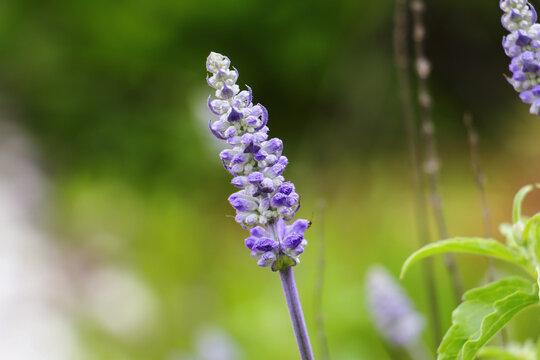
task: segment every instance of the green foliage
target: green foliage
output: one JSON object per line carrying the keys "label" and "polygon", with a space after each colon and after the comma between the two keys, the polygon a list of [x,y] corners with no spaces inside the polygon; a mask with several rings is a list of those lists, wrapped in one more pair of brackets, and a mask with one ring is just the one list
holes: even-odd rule
{"label": "green foliage", "polygon": [[533,187],[532,185],[527,185],[523,187],[517,192],[517,193],[514,198],[513,209],[513,222],[516,223],[520,221],[521,217],[521,211],[522,203],[526,195],[531,191],[532,191]]}
{"label": "green foliage", "polygon": [[454,310],[452,318],[452,325],[446,334],[438,350],[438,360],[473,360],[480,348],[489,340],[520,311],[530,306],[538,304],[538,287],[530,281],[519,277],[509,277],[469,291],[463,297],[464,301]]}
{"label": "green foliage", "polygon": [[[529,280],[519,277],[507,277],[464,293],[463,301],[452,313],[452,325],[444,337],[438,349],[438,360],[471,360],[475,358],[484,345],[520,311],[530,306],[539,304],[540,268],[538,259],[540,258],[540,212],[528,219],[522,215],[522,204],[525,197],[535,186],[527,185],[518,191],[514,199],[513,210],[513,224],[501,224],[501,232],[506,238],[506,245],[491,239],[460,237],[441,241],[425,246],[412,254],[404,263],[401,275],[403,276],[410,266],[418,261],[431,255],[456,252],[484,255],[512,263],[524,269],[533,278]],[[489,351],[484,351],[482,355],[505,359],[530,359],[503,348],[490,348]]]}
{"label": "green foliage", "polygon": [[537,360],[537,347],[532,341],[528,341],[523,344],[511,344],[505,347],[497,346],[486,346],[481,349],[478,354],[478,359],[492,359],[515,360]]}
{"label": "green foliage", "polygon": [[402,278],[411,265],[424,258],[432,255],[453,252],[457,252],[475,254],[488,256],[507,261],[523,267],[526,271],[531,272],[532,270],[525,256],[516,250],[505,246],[496,240],[491,239],[458,237],[430,244],[418,250],[408,257],[402,267],[401,274]]}

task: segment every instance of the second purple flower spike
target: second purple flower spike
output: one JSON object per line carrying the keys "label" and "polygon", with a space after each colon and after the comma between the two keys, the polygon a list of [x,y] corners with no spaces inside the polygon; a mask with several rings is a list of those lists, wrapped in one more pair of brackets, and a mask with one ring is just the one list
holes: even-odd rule
{"label": "second purple flower spike", "polygon": [[520,95],[521,100],[526,103],[531,104],[530,109],[530,113],[540,116],[540,25],[536,23],[537,19],[537,15],[533,6],[526,0],[500,0],[500,7],[504,12],[502,19],[502,25],[511,33],[503,38],[503,46],[505,53],[512,59],[508,69],[512,72],[512,76],[508,78],[509,82]]}

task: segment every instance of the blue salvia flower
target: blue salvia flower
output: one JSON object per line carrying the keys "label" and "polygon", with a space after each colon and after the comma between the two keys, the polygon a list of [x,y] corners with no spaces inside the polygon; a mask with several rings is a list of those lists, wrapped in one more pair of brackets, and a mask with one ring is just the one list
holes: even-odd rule
{"label": "blue salvia flower", "polygon": [[395,346],[404,347],[411,347],[418,343],[420,337],[425,325],[425,321],[424,317],[415,311],[410,300],[400,285],[394,279],[385,268],[379,265],[373,265],[367,272],[365,289],[367,297],[368,309],[374,324],[382,336]]}
{"label": "blue salvia flower", "polygon": [[286,181],[282,175],[288,163],[287,158],[282,155],[283,143],[279,138],[268,138],[268,111],[260,104],[253,105],[251,88],[241,91],[236,82],[238,78],[238,70],[230,68],[230,59],[213,51],[207,58],[207,71],[212,74],[207,79],[208,84],[215,89],[215,100],[210,96],[208,100],[208,106],[217,117],[209,122],[210,131],[217,137],[229,145],[219,154],[226,170],[233,176],[231,183],[240,190],[232,194],[228,200],[236,212],[236,221],[245,227],[250,228],[251,236],[246,239],[245,244],[252,252],[252,256],[258,259],[258,266],[272,266],[273,270],[297,264],[307,242],[303,236],[310,223],[306,220],[297,220],[289,226],[284,221],[290,221],[299,207],[299,197],[292,183]]}
{"label": "blue salvia flower", "polygon": [[512,59],[509,68],[512,73],[511,77],[507,78],[509,82],[520,95],[521,100],[526,103],[531,104],[530,109],[530,113],[540,116],[540,25],[536,23],[537,19],[537,15],[535,10],[531,4],[526,0],[500,0],[500,7],[504,12],[502,19],[502,24],[511,33],[503,38],[503,47],[506,54]]}

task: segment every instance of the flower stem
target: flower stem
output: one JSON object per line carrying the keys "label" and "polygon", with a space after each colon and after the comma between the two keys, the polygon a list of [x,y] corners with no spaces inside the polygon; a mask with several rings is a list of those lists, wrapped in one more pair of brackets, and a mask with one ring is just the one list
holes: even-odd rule
{"label": "flower stem", "polygon": [[314,358],[302,309],[293,274],[292,267],[287,267],[287,268],[279,271],[287,305],[300,354],[302,360],[313,360]]}
{"label": "flower stem", "polygon": [[[410,56],[408,40],[409,26],[408,0],[396,0],[394,33],[395,61],[397,68],[398,81],[401,98],[403,117],[408,145],[409,156],[412,169],[414,194],[414,203],[416,219],[417,234],[420,246],[428,245],[431,241],[427,217],[428,211],[425,189],[425,182],[422,164],[422,153],[418,130],[417,120],[414,111],[411,94],[412,89],[410,72]],[[442,338],[441,316],[438,304],[438,297],[434,274],[434,264],[432,259],[427,259],[423,264],[423,273],[430,313],[430,318],[433,335],[434,345],[433,349],[436,350]]]}
{"label": "flower stem", "polygon": [[[431,65],[425,54],[424,47],[424,42],[426,34],[426,29],[424,23],[424,17],[425,5],[423,0],[413,0],[410,5],[413,16],[413,34],[414,48],[416,63],[416,71],[418,83],[418,100],[420,108],[421,118],[421,125],[424,142],[425,152],[425,171],[428,176],[428,181],[431,204],[433,211],[434,218],[440,239],[448,239],[448,233],[439,188],[439,158],[438,160],[435,132],[435,126],[431,118],[432,102],[428,86],[428,80],[431,69]],[[453,287],[457,303],[461,303],[461,297],[463,293],[461,279],[459,275],[457,265],[452,254],[446,254],[445,258],[445,262]]]}

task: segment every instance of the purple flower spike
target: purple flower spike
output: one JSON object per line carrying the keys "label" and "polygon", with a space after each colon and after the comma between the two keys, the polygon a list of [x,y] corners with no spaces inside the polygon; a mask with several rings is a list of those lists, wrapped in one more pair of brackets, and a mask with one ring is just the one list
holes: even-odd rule
{"label": "purple flower spike", "polygon": [[219,139],[224,140],[226,148],[219,154],[226,170],[234,176],[230,183],[241,190],[229,196],[230,205],[236,210],[235,220],[243,226],[251,229],[251,236],[245,240],[246,247],[251,250],[252,256],[258,259],[258,266],[270,266],[275,272],[297,264],[307,242],[304,238],[304,233],[309,226],[308,220],[298,220],[292,225],[286,225],[285,221],[290,221],[299,207],[299,196],[295,191],[293,183],[284,181],[283,173],[288,163],[287,158],[282,155],[283,143],[279,138],[268,139],[268,112],[262,104],[253,105],[251,88],[241,91],[237,84],[238,72],[231,65],[229,58],[213,52],[208,57],[206,65],[209,75],[206,82],[215,90],[215,96],[208,99],[208,108],[217,117],[209,122],[210,131]]}
{"label": "purple flower spike", "polygon": [[503,37],[503,47],[505,52],[511,59],[511,63],[509,69],[512,73],[512,77],[507,77],[508,81],[520,95],[523,102],[531,104],[529,113],[538,115],[538,106],[534,106],[540,101],[540,93],[531,90],[540,85],[540,25],[536,23],[537,19],[537,15],[535,10],[531,4],[526,0],[500,0],[500,7],[504,12],[501,20],[504,28],[511,32],[507,36]]}

